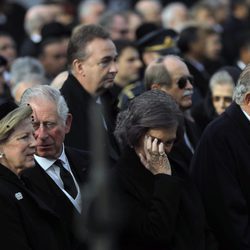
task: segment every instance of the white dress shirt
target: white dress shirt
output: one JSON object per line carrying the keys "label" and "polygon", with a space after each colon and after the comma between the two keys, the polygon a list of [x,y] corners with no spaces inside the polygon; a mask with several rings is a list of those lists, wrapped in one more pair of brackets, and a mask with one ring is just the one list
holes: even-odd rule
{"label": "white dress shirt", "polygon": [[242,109],[243,112],[249,121],[250,121],[250,117],[247,112]]}
{"label": "white dress shirt", "polygon": [[53,159],[49,159],[35,155],[35,159],[38,163],[57,185],[64,193],[72,203],[78,211],[80,214],[81,210],[81,195],[79,186],[72,172],[67,158],[64,149],[64,145],[63,148],[61,155],[58,159],[60,159],[64,168],[69,171],[72,176],[76,186],[77,190],[77,195],[75,199],[64,190],[64,187],[63,182],[60,176],[60,168],[54,164],[57,159]]}

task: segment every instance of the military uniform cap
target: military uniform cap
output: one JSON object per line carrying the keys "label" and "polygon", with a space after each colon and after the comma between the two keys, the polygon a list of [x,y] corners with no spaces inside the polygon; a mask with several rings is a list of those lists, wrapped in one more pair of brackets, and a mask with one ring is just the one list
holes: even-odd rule
{"label": "military uniform cap", "polygon": [[140,51],[143,52],[157,52],[162,55],[173,54],[179,54],[179,50],[176,45],[176,42],[178,37],[178,33],[171,29],[168,29],[160,28],[149,33],[142,37],[137,41],[137,45]]}

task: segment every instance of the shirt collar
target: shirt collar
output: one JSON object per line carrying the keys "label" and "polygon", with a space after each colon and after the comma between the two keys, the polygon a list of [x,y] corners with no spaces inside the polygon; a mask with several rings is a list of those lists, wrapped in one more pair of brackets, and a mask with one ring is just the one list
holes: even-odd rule
{"label": "shirt collar", "polygon": [[[43,157],[37,156],[39,155],[34,155],[35,160],[36,160],[41,167],[46,171],[52,166],[57,159],[48,159]],[[59,159],[64,163],[66,163],[66,156],[64,148],[64,144],[63,146],[62,152],[61,154],[58,159]]]}
{"label": "shirt collar", "polygon": [[246,66],[246,64],[241,61],[237,61],[237,65],[241,70],[245,70],[244,69]]}
{"label": "shirt collar", "polygon": [[242,111],[245,115],[248,120],[250,121],[250,118],[249,114],[242,109]]}

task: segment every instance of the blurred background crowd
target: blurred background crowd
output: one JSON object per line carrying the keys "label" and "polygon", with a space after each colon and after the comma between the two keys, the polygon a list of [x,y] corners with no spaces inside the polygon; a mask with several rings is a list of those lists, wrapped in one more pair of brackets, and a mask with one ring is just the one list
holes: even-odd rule
{"label": "blurred background crowd", "polygon": [[[228,91],[227,98],[212,98],[215,88],[216,82],[228,81],[212,75],[222,68],[229,73],[229,80],[235,84],[240,72],[250,61],[250,32],[249,19],[250,1],[246,0],[204,0],[200,1],[190,0],[181,1],[153,0],[123,1],[116,0],[52,1],[44,1],[15,0],[11,1],[1,1],[0,8],[0,53],[1,75],[0,98],[2,102],[9,98],[13,98],[18,102],[22,93],[26,88],[39,84],[51,84],[59,89],[67,76],[67,44],[72,31],[78,24],[100,24],[109,31],[118,51],[118,62],[119,72],[115,79],[115,84],[112,90],[119,99],[119,107],[123,109],[126,105],[128,100],[144,91],[143,77],[145,67],[152,61],[160,56],[170,54],[176,54],[184,58],[190,72],[194,78],[194,88],[192,118],[198,120],[202,131],[209,120],[221,112],[221,106],[226,107],[231,101],[232,91]],[[200,119],[200,115],[205,116]]]}

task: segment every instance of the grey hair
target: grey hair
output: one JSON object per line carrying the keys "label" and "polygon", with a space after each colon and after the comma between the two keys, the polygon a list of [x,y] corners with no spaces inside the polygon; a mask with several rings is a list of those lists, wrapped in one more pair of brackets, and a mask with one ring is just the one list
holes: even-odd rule
{"label": "grey hair", "polygon": [[14,84],[19,83],[17,82],[23,81],[26,77],[26,75],[31,73],[35,74],[39,74],[43,76],[44,76],[45,72],[43,65],[40,62],[40,61],[34,58],[27,56],[25,57],[20,57],[14,61],[11,67],[10,73],[11,75],[11,83]]}
{"label": "grey hair", "polygon": [[127,19],[126,14],[125,16],[125,12],[121,11],[108,11],[104,13],[103,13],[100,18],[99,22],[99,26],[100,25],[106,29],[107,30],[113,29],[112,28],[114,20],[115,17],[117,16],[121,16],[125,19]]}
{"label": "grey hair", "polygon": [[148,65],[148,66],[146,69],[144,77],[144,83],[147,90],[150,90],[153,84],[158,83],[161,87],[166,86],[167,88],[171,87],[172,83],[171,82],[171,77],[168,71],[163,62],[164,58],[165,57],[161,57],[161,58],[155,61]]}
{"label": "grey hair", "polygon": [[12,96],[15,96],[16,94],[16,92],[21,85],[34,86],[42,84],[46,84],[47,82],[47,80],[43,75],[32,73],[28,74],[26,74],[21,81],[18,82],[11,86],[11,90]]}
{"label": "grey hair", "polygon": [[161,15],[162,22],[164,27],[167,28],[173,28],[169,26],[170,21],[171,21],[176,18],[176,15],[175,10],[177,10],[179,8],[187,9],[186,5],[184,3],[180,2],[173,2],[171,3],[170,3],[165,7],[164,8]]}
{"label": "grey hair", "polygon": [[158,89],[154,89],[145,92],[131,100],[127,109],[119,113],[117,119],[116,128],[114,133],[122,149],[127,145],[134,147],[138,145],[139,141],[146,133],[150,129],[160,128],[171,129],[177,127],[181,123],[182,117],[182,113],[179,108],[177,103],[171,96],[164,92]]}
{"label": "grey hair", "polygon": [[101,0],[83,0],[83,2],[82,0],[78,6],[78,19],[82,18],[80,17],[84,17],[88,15],[89,15],[90,10],[93,4],[99,4],[99,3],[104,5],[104,2]]}
{"label": "grey hair", "polygon": [[24,24],[24,28],[27,34],[30,36],[35,32],[39,32],[40,34],[41,27],[45,24],[46,20],[46,19],[42,11],[43,11],[43,5],[35,5],[28,9],[28,10],[25,16]]}
{"label": "grey hair", "polygon": [[228,85],[232,86],[233,89],[235,85],[233,79],[228,72],[224,70],[220,70],[212,75],[209,82],[209,87],[211,91],[213,90],[215,86],[220,85]]}
{"label": "grey hair", "polygon": [[57,109],[57,112],[59,116],[62,120],[65,125],[68,115],[69,109],[65,100],[58,89],[52,87],[47,85],[40,85],[30,88],[28,88],[23,94],[20,103],[23,104],[27,104],[33,99],[40,99],[47,100],[52,102],[56,105]]}
{"label": "grey hair", "polygon": [[240,105],[243,104],[245,96],[246,93],[250,91],[250,64],[248,64],[241,73],[233,94],[233,99],[236,103]]}

